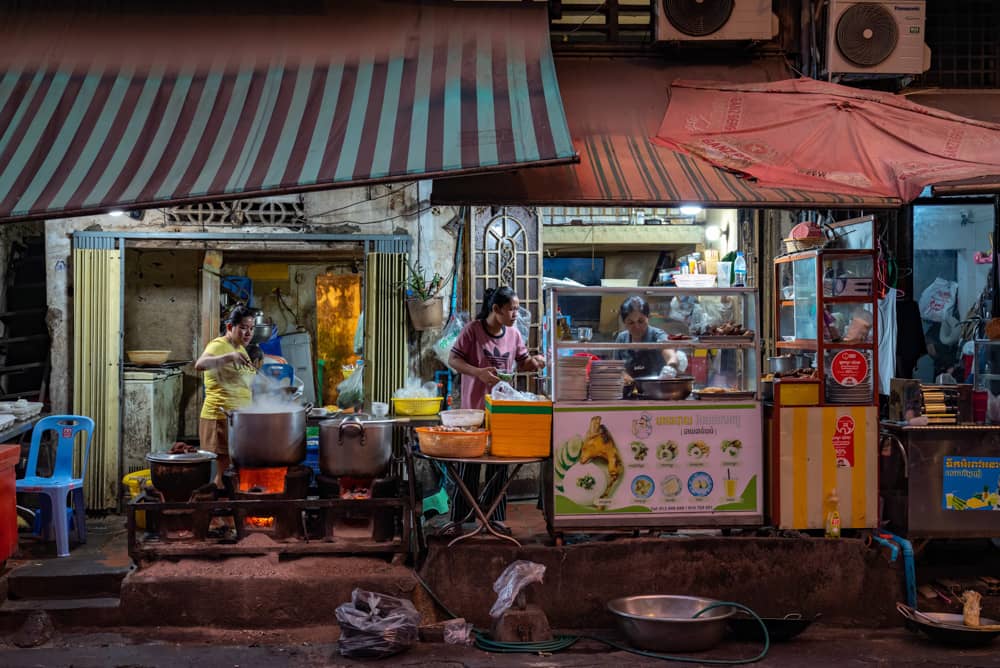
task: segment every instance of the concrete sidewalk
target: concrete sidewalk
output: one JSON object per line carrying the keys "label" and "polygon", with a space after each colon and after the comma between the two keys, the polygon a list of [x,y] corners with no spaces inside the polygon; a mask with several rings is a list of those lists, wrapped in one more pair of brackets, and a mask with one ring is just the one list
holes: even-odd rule
{"label": "concrete sidewalk", "polygon": [[[124,629],[114,632],[60,634],[44,647],[27,651],[0,646],[0,664],[8,668],[50,667],[97,668],[119,666],[216,668],[220,666],[258,667],[343,666],[387,665],[429,668],[505,668],[514,666],[592,668],[616,666],[663,666],[671,663],[620,652],[607,651],[603,645],[583,640],[568,651],[548,656],[488,654],[472,648],[425,643],[390,659],[364,662],[346,660],[337,653],[334,627],[314,627],[292,631],[239,631],[219,632],[184,629]],[[935,666],[970,667],[1000,666],[1000,654],[996,646],[966,650],[952,649],[932,644],[924,638],[900,629],[871,631],[815,626],[793,641],[773,645],[766,658],[754,666],[771,667],[808,666],[812,668],[840,668],[852,666]],[[732,659],[757,655],[760,645],[726,643],[709,653],[689,656],[695,662],[682,665],[700,665],[698,657]]]}

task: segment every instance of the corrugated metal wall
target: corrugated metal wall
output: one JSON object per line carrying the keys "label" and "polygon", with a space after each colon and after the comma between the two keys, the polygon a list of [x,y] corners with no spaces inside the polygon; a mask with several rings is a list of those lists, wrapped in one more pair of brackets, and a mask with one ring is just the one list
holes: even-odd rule
{"label": "corrugated metal wall", "polygon": [[119,365],[123,333],[121,319],[121,251],[115,248],[115,240],[110,238],[80,239],[73,253],[74,285],[73,295],[74,309],[74,344],[73,407],[74,413],[91,417],[96,422],[84,485],[86,506],[93,509],[109,509],[117,506],[118,501],[120,402],[120,380]]}
{"label": "corrugated metal wall", "polygon": [[364,352],[365,362],[364,373],[365,395],[371,401],[388,402],[395,390],[404,385],[407,366],[407,353],[406,308],[402,286],[406,278],[406,252],[371,252],[366,257],[364,317],[365,337]]}

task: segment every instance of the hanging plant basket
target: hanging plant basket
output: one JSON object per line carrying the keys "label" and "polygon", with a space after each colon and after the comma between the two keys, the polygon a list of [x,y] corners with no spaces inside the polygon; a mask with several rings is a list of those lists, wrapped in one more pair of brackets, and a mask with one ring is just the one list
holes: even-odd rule
{"label": "hanging plant basket", "polygon": [[412,324],[414,329],[418,331],[423,331],[442,327],[444,323],[443,297],[434,297],[429,299],[425,300],[417,298],[411,298],[407,299],[407,306]]}

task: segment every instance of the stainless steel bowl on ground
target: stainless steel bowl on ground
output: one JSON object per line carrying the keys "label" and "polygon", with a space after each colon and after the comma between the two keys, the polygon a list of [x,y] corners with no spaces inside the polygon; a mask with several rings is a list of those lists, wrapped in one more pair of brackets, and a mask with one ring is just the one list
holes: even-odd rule
{"label": "stainless steel bowl on ground", "polygon": [[638,391],[644,399],[665,400],[684,400],[692,393],[694,379],[690,376],[680,376],[673,378],[661,378],[656,376],[634,378]]}
{"label": "stainless steel bowl on ground", "polygon": [[694,615],[719,602],[708,598],[673,595],[646,595],[625,597],[613,600],[607,604],[619,627],[627,637],[631,645],[639,649],[662,652],[693,652],[711,649],[724,639],[727,629],[727,621],[733,614],[733,608],[726,606],[712,608],[697,617]]}

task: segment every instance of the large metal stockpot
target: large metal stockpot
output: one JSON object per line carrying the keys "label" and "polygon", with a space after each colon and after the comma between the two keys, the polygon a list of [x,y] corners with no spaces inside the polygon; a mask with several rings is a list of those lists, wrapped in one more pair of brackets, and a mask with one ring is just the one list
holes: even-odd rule
{"label": "large metal stockpot", "polygon": [[325,420],[320,423],[320,469],[324,475],[336,476],[377,477],[384,473],[392,456],[392,432],[394,420],[373,419],[363,413],[333,419]]}
{"label": "large metal stockpot", "polygon": [[306,457],[306,414],[311,407],[290,403],[266,408],[251,407],[227,411],[229,446],[230,457],[236,466],[245,468],[291,466],[300,464]]}

